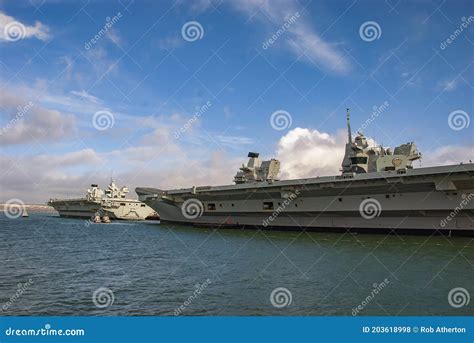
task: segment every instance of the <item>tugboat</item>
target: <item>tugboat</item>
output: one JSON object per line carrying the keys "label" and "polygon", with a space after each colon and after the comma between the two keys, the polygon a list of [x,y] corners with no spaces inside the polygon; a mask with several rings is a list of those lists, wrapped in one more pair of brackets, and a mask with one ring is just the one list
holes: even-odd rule
{"label": "tugboat", "polygon": [[410,142],[391,149],[380,146],[370,147],[364,135],[360,132],[353,140],[350,125],[349,111],[347,112],[347,125],[348,137],[340,175],[279,181],[278,177],[280,162],[274,159],[261,162],[258,153],[249,153],[247,165],[241,167],[234,179],[234,185],[206,186],[167,190],[140,187],[136,189],[139,199],[158,212],[162,223],[171,222],[198,226],[268,228],[292,230],[319,230],[370,232],[382,231],[387,232],[400,231],[473,235],[474,231],[474,163],[469,163],[413,169],[412,162],[421,158],[415,143]]}

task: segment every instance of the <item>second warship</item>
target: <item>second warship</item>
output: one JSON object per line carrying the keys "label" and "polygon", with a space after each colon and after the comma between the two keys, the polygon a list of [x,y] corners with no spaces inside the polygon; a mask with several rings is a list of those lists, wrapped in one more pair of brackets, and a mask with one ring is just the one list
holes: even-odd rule
{"label": "second warship", "polygon": [[366,138],[361,132],[353,140],[348,111],[347,116],[348,140],[346,144],[340,175],[279,181],[278,176],[280,165],[279,160],[260,161],[258,153],[249,153],[249,162],[241,167],[234,179],[234,185],[206,186],[168,190],[140,187],[136,189],[139,199],[160,213],[162,222],[224,227],[248,227],[296,230],[314,230],[325,229],[342,231],[349,230],[364,232],[413,230],[419,232],[432,232],[474,234],[474,163],[420,168],[413,168],[412,162],[421,158],[415,143],[410,142],[391,149],[380,146],[370,147]]}
{"label": "second warship", "polygon": [[92,184],[90,189],[88,189],[84,198],[68,199],[50,199],[47,204],[55,209],[63,217],[91,218],[96,222],[109,222],[109,219],[132,220],[144,220],[149,217],[156,217],[157,215],[155,211],[145,204],[138,200],[127,198],[126,195],[129,191],[127,187],[118,188],[112,179],[105,192],[96,184]]}

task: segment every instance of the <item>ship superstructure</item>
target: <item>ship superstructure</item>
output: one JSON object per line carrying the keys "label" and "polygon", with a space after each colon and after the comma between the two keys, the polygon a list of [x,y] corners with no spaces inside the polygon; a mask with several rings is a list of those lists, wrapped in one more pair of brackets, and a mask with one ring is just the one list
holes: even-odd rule
{"label": "ship superstructure", "polygon": [[60,216],[65,217],[95,218],[99,217],[107,221],[107,218],[113,219],[132,220],[143,220],[150,216],[156,214],[154,210],[138,200],[125,197],[129,191],[127,187],[118,188],[113,179],[104,191],[96,184],[92,184],[90,188],[88,189],[84,198],[68,199],[49,199],[48,204],[57,210]]}
{"label": "ship superstructure", "polygon": [[393,149],[370,146],[362,133],[358,133],[353,140],[350,129],[349,112],[347,114],[348,137],[340,175],[289,180],[278,180],[277,176],[280,164],[276,159],[260,162],[258,153],[249,153],[249,163],[241,167],[234,179],[234,185],[192,187],[185,189],[165,190],[141,187],[136,189],[139,199],[160,213],[162,221],[198,225],[224,227],[228,226],[237,227],[279,228],[291,230],[309,230],[328,229],[365,231],[392,230],[397,231],[405,230],[473,233],[474,226],[474,164],[470,163],[422,168],[413,168],[412,162],[421,158],[415,144],[408,142]]}

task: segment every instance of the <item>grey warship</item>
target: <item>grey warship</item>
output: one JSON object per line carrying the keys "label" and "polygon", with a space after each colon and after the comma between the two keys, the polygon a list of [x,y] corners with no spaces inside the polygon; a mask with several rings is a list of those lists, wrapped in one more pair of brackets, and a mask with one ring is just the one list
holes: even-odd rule
{"label": "grey warship", "polygon": [[155,188],[140,187],[135,189],[140,199],[160,214],[161,221],[199,226],[282,229],[320,231],[320,230],[370,232],[410,232],[473,235],[474,228],[474,163],[418,168],[413,168],[412,162],[422,157],[414,143],[410,142],[391,149],[380,146],[370,147],[365,136],[359,132],[353,139],[350,127],[349,110],[347,116],[348,140],[346,144],[340,175],[288,180],[277,180],[281,162],[275,159],[260,161],[258,153],[249,153],[248,165],[243,165],[235,176],[233,185],[191,187],[184,189],[163,190]]}
{"label": "grey warship", "polygon": [[129,191],[127,187],[118,188],[113,179],[104,191],[96,184],[92,184],[90,189],[87,190],[85,197],[73,199],[50,199],[47,204],[55,209],[61,217],[90,218],[98,217],[125,220],[143,220],[148,217],[157,214],[150,207],[136,199],[127,198],[126,195]]}

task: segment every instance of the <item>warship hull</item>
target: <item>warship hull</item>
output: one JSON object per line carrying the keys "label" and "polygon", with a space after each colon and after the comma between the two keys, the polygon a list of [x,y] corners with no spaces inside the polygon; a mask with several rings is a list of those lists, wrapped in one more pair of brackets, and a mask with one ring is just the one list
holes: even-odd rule
{"label": "warship hull", "polygon": [[[150,188],[136,188],[139,199],[159,213],[163,222],[219,227],[245,227],[296,230],[323,230],[371,232],[388,231],[406,231],[472,234],[474,233],[474,163],[456,165],[413,169],[401,171],[387,171],[340,176],[266,182],[260,182],[223,186],[194,187],[189,189],[170,190],[166,191]],[[186,206],[193,210],[187,211]]]}
{"label": "warship hull", "polygon": [[143,220],[156,213],[151,208],[138,201],[110,201],[102,202],[88,201],[84,198],[79,200],[53,200],[48,203],[51,206],[58,212],[61,217],[80,218],[89,219],[99,213],[101,216],[106,215],[112,219],[125,220]]}

